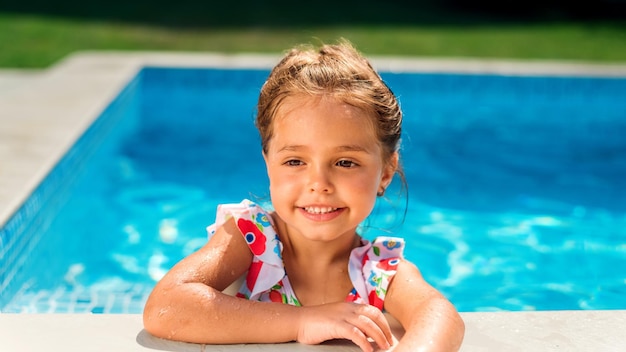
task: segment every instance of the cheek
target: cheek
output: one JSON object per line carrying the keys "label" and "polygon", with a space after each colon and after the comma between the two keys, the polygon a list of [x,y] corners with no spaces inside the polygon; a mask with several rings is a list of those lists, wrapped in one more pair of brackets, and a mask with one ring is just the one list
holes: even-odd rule
{"label": "cheek", "polygon": [[347,185],[361,196],[366,197],[376,193],[378,189],[379,178],[374,175],[362,175],[359,177],[355,177],[347,179],[346,180]]}
{"label": "cheek", "polygon": [[282,172],[272,172],[272,168],[268,173],[269,180],[270,184],[270,189],[281,189],[292,188],[296,186],[299,178],[293,176]]}

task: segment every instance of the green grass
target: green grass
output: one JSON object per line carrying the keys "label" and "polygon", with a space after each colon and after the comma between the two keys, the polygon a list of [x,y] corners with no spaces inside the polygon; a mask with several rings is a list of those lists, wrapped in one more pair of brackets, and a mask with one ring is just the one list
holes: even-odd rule
{"label": "green grass", "polygon": [[[626,63],[626,25],[620,20],[594,20],[576,21],[560,16],[549,19],[513,19],[501,20],[474,14],[463,17],[462,13],[422,12],[419,18],[397,16],[394,21],[366,17],[345,22],[336,18],[320,17],[327,20],[315,20],[315,13],[299,22],[297,18],[281,22],[282,15],[292,17],[293,13],[278,14],[257,23],[250,14],[236,22],[218,21],[221,17],[216,13],[204,20],[202,15],[190,10],[185,17],[183,12],[167,15],[166,11],[137,17],[138,9],[128,9],[120,14],[111,10],[98,16],[85,12],[58,14],[50,10],[9,12],[0,8],[0,67],[29,68],[41,68],[49,66],[71,53],[83,50],[140,50],[238,52],[280,52],[298,43],[322,41],[331,42],[340,37],[347,38],[367,55],[459,57],[531,59],[548,59]],[[402,7],[395,12],[403,13]],[[233,12],[223,16],[234,16]]]}

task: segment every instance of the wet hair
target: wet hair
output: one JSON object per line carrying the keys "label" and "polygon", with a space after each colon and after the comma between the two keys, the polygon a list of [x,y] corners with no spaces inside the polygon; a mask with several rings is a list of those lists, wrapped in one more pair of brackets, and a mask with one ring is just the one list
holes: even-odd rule
{"label": "wet hair", "polygon": [[383,158],[386,162],[392,154],[399,149],[402,121],[402,113],[397,98],[368,61],[345,39],[333,45],[322,45],[319,49],[306,45],[291,49],[272,70],[261,90],[257,107],[256,126],[260,133],[262,148],[266,154],[273,131],[273,122],[279,108],[286,98],[296,96],[324,97],[329,96],[343,103],[362,109],[372,120],[379,141],[383,151]]}

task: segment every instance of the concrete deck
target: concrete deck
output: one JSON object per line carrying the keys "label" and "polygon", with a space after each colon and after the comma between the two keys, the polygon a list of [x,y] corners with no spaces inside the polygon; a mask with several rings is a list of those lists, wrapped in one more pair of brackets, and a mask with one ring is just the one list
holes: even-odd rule
{"label": "concrete deck", "polygon": [[[82,53],[70,57],[48,70],[35,72],[23,71],[0,71],[0,227],[5,223],[76,140],[141,67],[148,65],[190,67],[270,67],[277,62],[278,56],[198,54],[174,53],[111,53]],[[5,351],[128,351],[151,350],[186,351],[352,351],[357,349],[347,344],[333,344],[313,347],[295,344],[232,346],[204,346],[169,342],[153,338],[142,330],[141,317],[137,315],[22,315],[0,314],[0,350]],[[564,312],[463,313],[468,329],[462,351],[620,351],[626,344],[626,311],[568,311]],[[618,76],[626,78],[626,65],[595,65],[580,63],[495,61],[445,59],[437,60],[374,58],[373,62],[380,70],[440,72],[475,72],[517,74]]]}
{"label": "concrete deck", "polygon": [[[183,352],[202,351],[210,352],[293,351],[312,352],[335,351],[360,351],[357,346],[348,341],[335,341],[316,346],[308,346],[295,343],[263,345],[258,344],[242,345],[201,345],[169,341],[156,338],[143,331],[141,315],[50,315],[6,314],[0,316],[0,349],[7,352],[28,352],[63,351],[67,352],[90,351],[148,351],[153,350]],[[466,335],[461,351],[466,352],[501,351],[623,351],[626,341],[624,330],[626,326],[626,311],[562,311],[552,312],[462,313],[466,326]]]}

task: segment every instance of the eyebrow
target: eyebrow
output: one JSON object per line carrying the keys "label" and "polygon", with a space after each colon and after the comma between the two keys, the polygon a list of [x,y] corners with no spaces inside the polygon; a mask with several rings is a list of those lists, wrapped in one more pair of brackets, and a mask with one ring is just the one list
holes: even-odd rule
{"label": "eyebrow", "polygon": [[[339,152],[365,152],[369,151],[365,148],[359,145],[353,145],[343,145],[336,148],[335,149]],[[308,148],[307,147],[303,145],[287,145],[278,150],[278,152],[285,152],[298,151],[304,149]]]}

